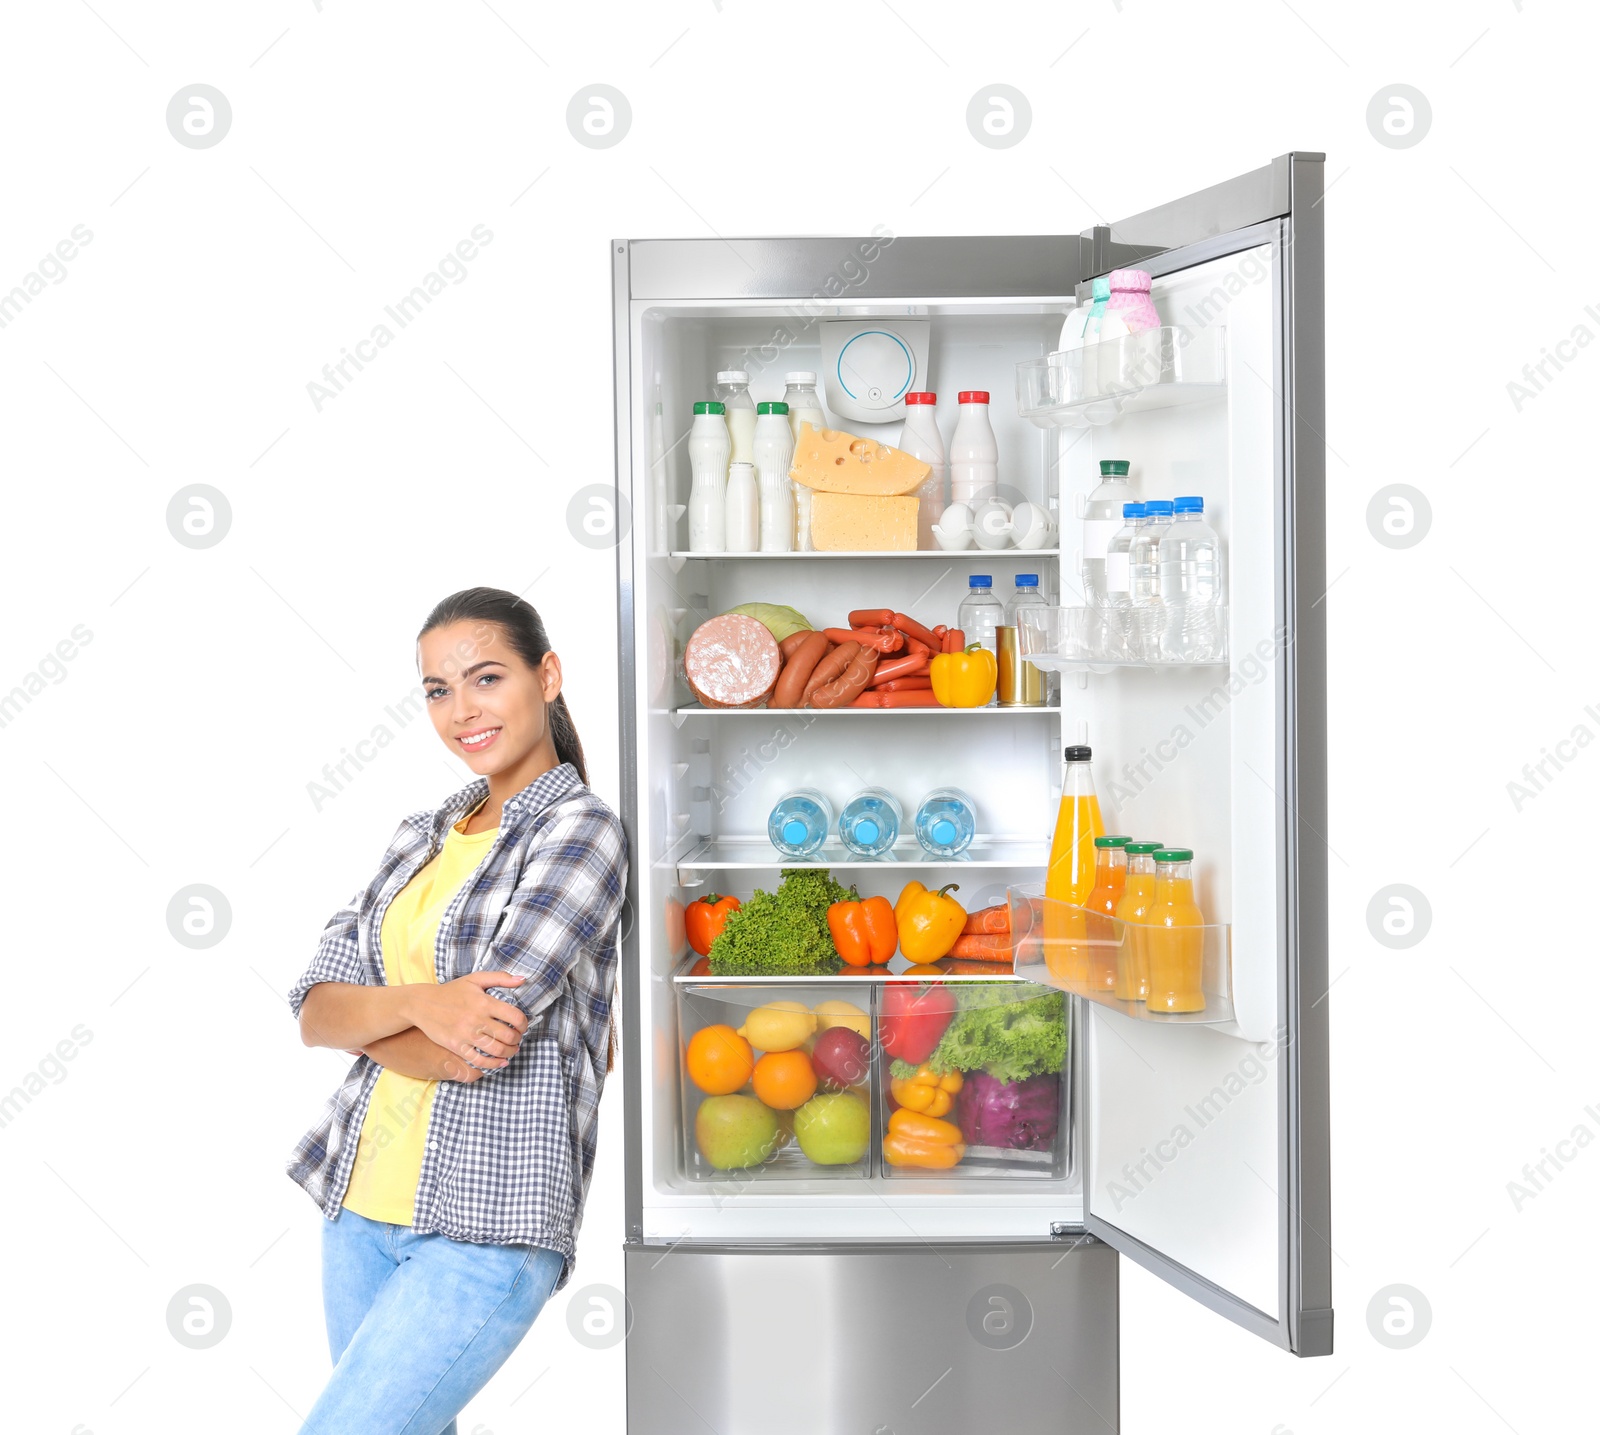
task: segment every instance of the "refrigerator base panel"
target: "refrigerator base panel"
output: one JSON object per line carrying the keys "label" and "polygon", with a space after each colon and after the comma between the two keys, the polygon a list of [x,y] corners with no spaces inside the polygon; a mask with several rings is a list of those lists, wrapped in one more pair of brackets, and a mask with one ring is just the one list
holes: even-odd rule
{"label": "refrigerator base panel", "polygon": [[865,1435],[961,1435],[995,1426],[1068,1435],[1114,1435],[1119,1427],[1118,1260],[1112,1247],[1082,1236],[1048,1243],[703,1245],[689,1242],[631,1245],[625,1251],[628,1307],[627,1398],[628,1435],[797,1435],[857,1431]]}

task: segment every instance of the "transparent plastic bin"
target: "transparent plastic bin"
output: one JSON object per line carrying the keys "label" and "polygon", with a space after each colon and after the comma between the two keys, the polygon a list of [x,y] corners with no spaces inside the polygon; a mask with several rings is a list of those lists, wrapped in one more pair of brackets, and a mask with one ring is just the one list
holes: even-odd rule
{"label": "transparent plastic bin", "polygon": [[[974,1019],[998,1006],[1018,1011],[1020,1003],[1031,1003],[1034,1013],[1049,1015],[1056,1002],[1061,1024],[1060,1058],[1042,1069],[1024,1069],[1015,1080],[999,1080],[979,1068],[931,1073],[959,1081],[959,1090],[942,1091],[908,1072],[897,1094],[894,1059],[882,1049],[895,982],[884,983],[877,1022],[881,1060],[879,1103],[879,1174],[890,1180],[929,1182],[978,1179],[1059,1179],[1069,1174],[1069,1011],[1064,997],[1026,982],[973,980],[965,982],[919,982],[918,993],[948,1000],[955,1008],[952,1024]],[[1040,1030],[1029,1021],[1009,1049],[1022,1061],[1038,1051]],[[916,1124],[928,1117],[943,1125],[933,1128],[947,1136],[952,1128],[961,1134],[959,1146],[920,1136]],[[895,1114],[902,1104],[896,1095],[905,1097],[906,1130],[899,1130]],[[1006,1039],[992,1036],[985,1049],[1007,1053]],[[904,1139],[923,1141],[920,1152],[907,1148]],[[932,1070],[932,1058],[914,1071]],[[918,1110],[925,1098],[934,1104]],[[953,1149],[954,1160],[941,1154]]]}
{"label": "transparent plastic bin", "polygon": [[1123,413],[1212,401],[1226,392],[1225,326],[1214,326],[1194,332],[1180,327],[1166,326],[1018,363],[1016,383],[1019,413],[1039,427],[1090,427],[1110,422]]}
{"label": "transparent plastic bin", "polygon": [[[1070,904],[1045,898],[1040,887],[1011,888],[1009,898],[1017,976],[1110,1008],[1134,1020],[1181,1024],[1224,1025],[1235,1020],[1231,983],[1231,925],[1219,923],[1167,930],[1129,923]],[[1159,1005],[1122,995],[1136,987],[1140,973],[1150,973],[1156,960],[1168,974],[1183,969],[1185,981],[1164,986],[1167,994],[1184,987],[1200,1005],[1186,1010],[1163,1010]]]}
{"label": "transparent plastic bin", "polygon": [[[874,1094],[875,1078],[870,1039],[875,987],[869,983],[848,979],[785,980],[775,984],[727,979],[677,982],[681,1114],[681,1170],[689,1180],[725,1183],[867,1179],[872,1172],[877,1143]],[[768,1088],[758,1076],[731,1091],[701,1089],[694,1075],[707,1069],[698,1061],[691,1065],[690,1045],[697,1032],[710,1027],[748,1028],[753,1012],[776,1003],[799,1003],[814,1017],[812,1033],[798,1049],[814,1076],[817,1045],[829,1028],[817,1029],[816,1007],[827,1001],[846,1002],[857,1009],[856,1014],[824,1014],[824,1022],[845,1022],[861,1034],[864,1069],[856,1084],[836,1090],[819,1076],[815,1092],[788,1106],[801,1088],[792,1080],[800,1064],[785,1053],[783,1079]],[[722,1060],[709,1069],[723,1075],[737,1062]],[[758,1063],[767,1053],[753,1040],[753,1054]]]}
{"label": "transparent plastic bin", "polygon": [[1152,605],[1123,609],[1046,606],[1029,607],[1018,611],[1019,643],[1022,655],[1036,666],[1053,671],[1107,671],[1120,667],[1177,667],[1227,665],[1228,612],[1226,605],[1193,610],[1171,610],[1158,601]]}

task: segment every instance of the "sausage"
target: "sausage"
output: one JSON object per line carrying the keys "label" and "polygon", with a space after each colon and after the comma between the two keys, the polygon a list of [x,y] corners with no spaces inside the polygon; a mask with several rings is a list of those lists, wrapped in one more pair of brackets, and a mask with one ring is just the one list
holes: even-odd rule
{"label": "sausage", "polygon": [[809,707],[821,709],[842,707],[850,703],[868,687],[878,660],[878,654],[872,648],[858,648],[841,677],[820,685],[811,691],[807,700]]}
{"label": "sausage", "polygon": [[690,637],[684,651],[684,674],[697,699],[706,707],[745,708],[763,706],[774,688],[782,662],[777,642],[764,624],[743,615],[725,614],[702,623]]}
{"label": "sausage", "polygon": [[927,671],[928,659],[923,656],[907,656],[881,662],[874,673],[873,687],[898,678],[907,678]]}
{"label": "sausage", "polygon": [[812,633],[810,629],[802,629],[782,641],[779,645],[780,655],[785,663],[791,660],[799,648]]}
{"label": "sausage", "polygon": [[881,653],[897,652],[906,645],[904,635],[892,627],[880,626],[851,629],[830,628],[825,630],[830,640],[839,643],[854,641],[873,648]]}
{"label": "sausage", "polygon": [[934,694],[928,689],[910,690],[891,693],[873,689],[858,695],[848,706],[859,709],[870,708],[932,707],[939,706]]}
{"label": "sausage", "polygon": [[805,684],[800,705],[807,706],[811,695],[822,683],[831,682],[843,674],[850,662],[861,650],[860,645],[853,642],[842,643],[828,652],[812,671]]}
{"label": "sausage", "polygon": [[808,679],[827,653],[831,644],[825,633],[812,631],[805,634],[805,641],[799,644],[785,665],[775,687],[770,706],[776,708],[795,708],[801,706]]}
{"label": "sausage", "polygon": [[945,633],[942,642],[941,653],[959,653],[964,651],[966,643],[963,630],[956,628],[949,628]]}
{"label": "sausage", "polygon": [[879,610],[855,610],[849,613],[848,620],[850,628],[887,626],[892,624],[894,616],[893,610],[881,609]]}
{"label": "sausage", "polygon": [[874,682],[869,690],[878,693],[916,691],[932,691],[932,681],[928,676],[905,676],[880,683]]}
{"label": "sausage", "polygon": [[896,612],[891,619],[892,625],[908,638],[916,640],[931,648],[938,646],[938,641],[932,632],[903,613]]}

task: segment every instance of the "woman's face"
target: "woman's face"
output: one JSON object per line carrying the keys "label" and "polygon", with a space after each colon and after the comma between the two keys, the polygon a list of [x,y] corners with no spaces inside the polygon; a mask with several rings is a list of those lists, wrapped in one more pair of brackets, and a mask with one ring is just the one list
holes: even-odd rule
{"label": "woman's face", "polygon": [[424,700],[439,737],[481,777],[514,767],[542,744],[553,748],[548,721],[548,706],[561,691],[561,669],[555,653],[547,653],[537,667],[530,667],[510,645],[499,625],[478,620],[466,620],[428,631],[418,642]]}

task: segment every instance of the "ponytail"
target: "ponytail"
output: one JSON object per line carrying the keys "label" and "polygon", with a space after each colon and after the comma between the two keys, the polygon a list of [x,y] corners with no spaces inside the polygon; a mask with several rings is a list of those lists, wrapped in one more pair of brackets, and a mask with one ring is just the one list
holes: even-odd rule
{"label": "ponytail", "polygon": [[[539,613],[525,600],[505,590],[480,587],[454,593],[435,606],[418,634],[418,640],[431,630],[461,621],[496,623],[504,632],[510,647],[533,669],[552,648]],[[586,786],[588,778],[582,745],[563,693],[547,706],[548,720],[558,761],[572,764]]]}

